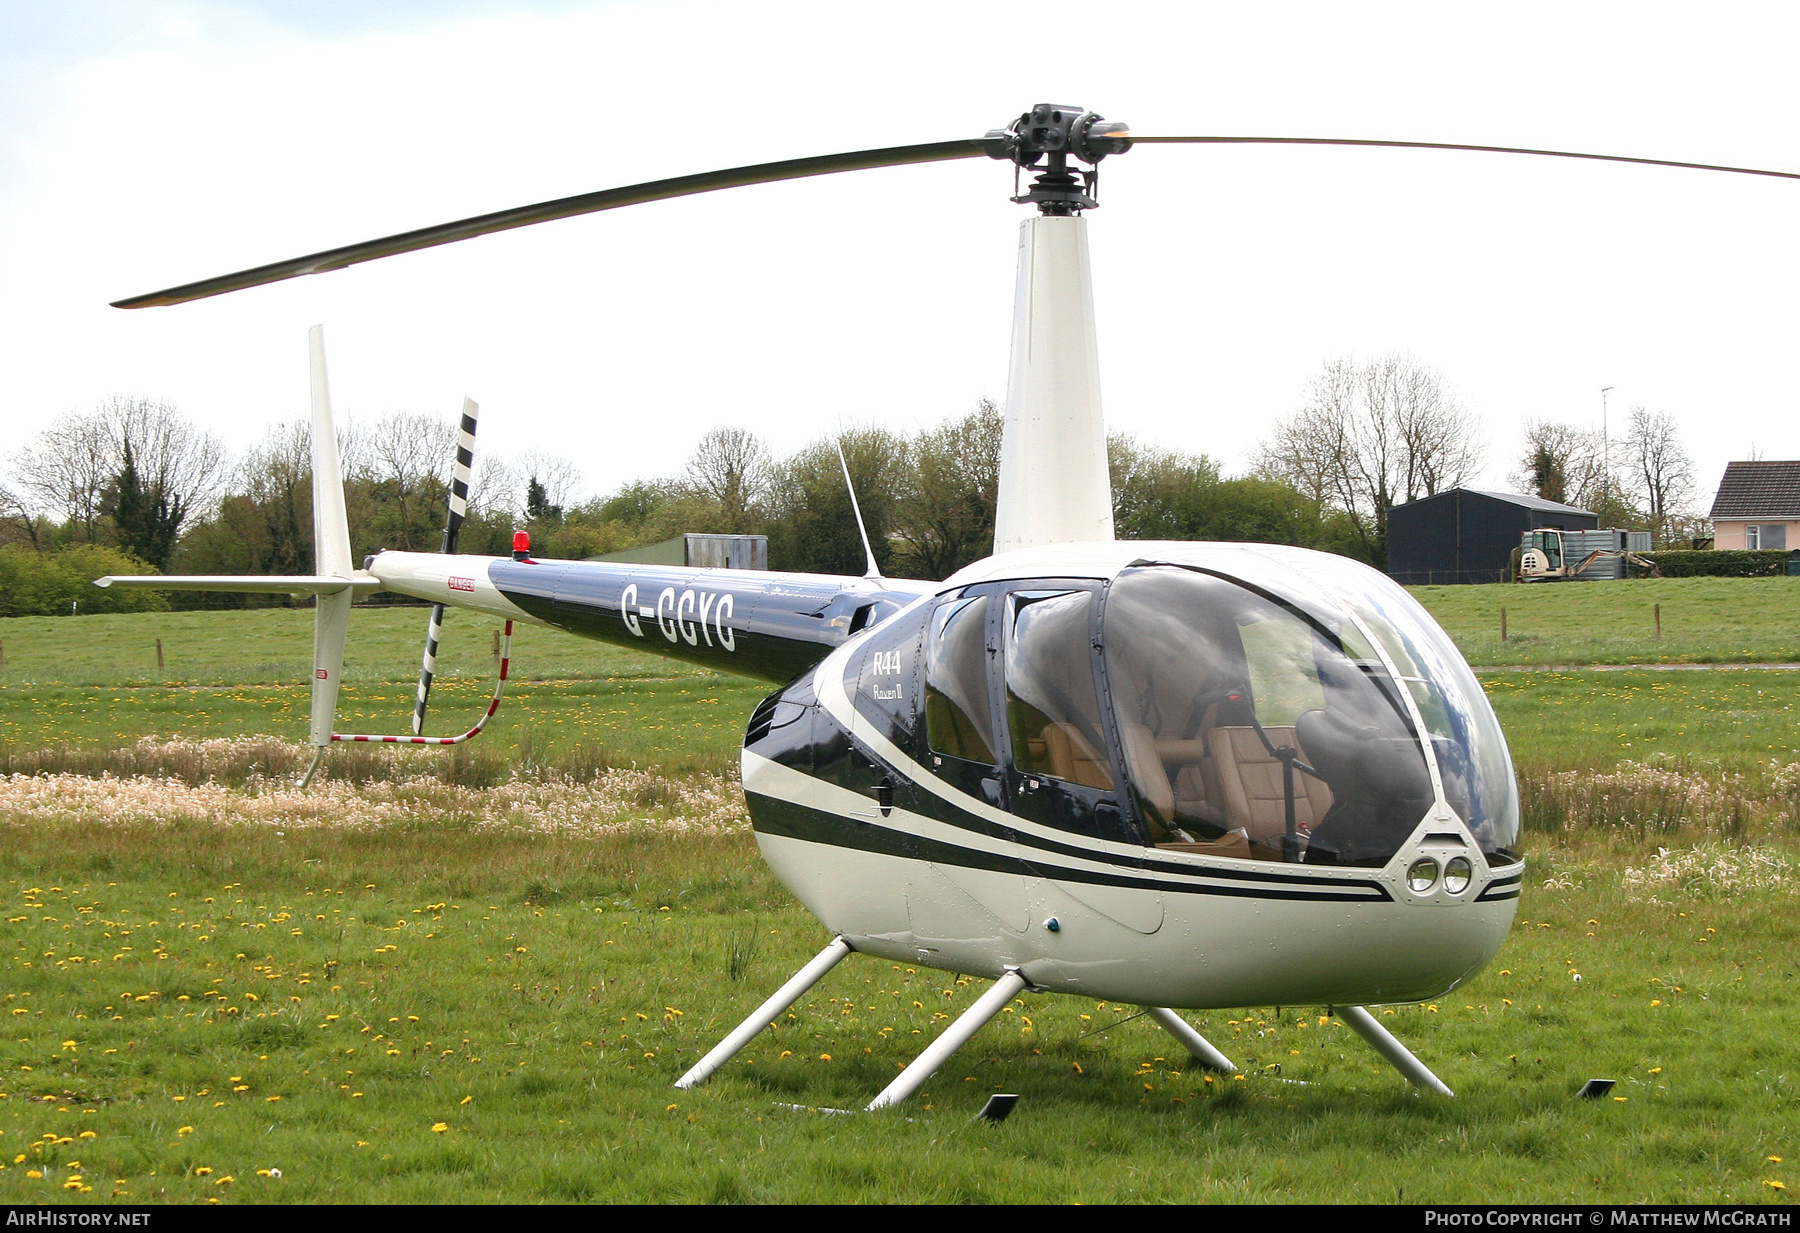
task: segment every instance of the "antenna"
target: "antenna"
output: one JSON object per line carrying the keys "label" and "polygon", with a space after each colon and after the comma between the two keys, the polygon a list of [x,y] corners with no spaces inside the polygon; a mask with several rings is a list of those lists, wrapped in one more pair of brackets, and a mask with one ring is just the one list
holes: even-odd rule
{"label": "antenna", "polygon": [[846,483],[854,515],[865,552],[867,568],[864,577],[870,579],[878,579],[882,577],[872,549],[841,443],[841,438],[837,438],[834,442]]}

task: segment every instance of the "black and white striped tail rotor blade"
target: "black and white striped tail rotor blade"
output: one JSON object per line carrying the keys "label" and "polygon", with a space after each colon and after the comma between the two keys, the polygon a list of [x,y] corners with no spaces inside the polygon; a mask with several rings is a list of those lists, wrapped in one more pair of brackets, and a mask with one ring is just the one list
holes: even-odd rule
{"label": "black and white striped tail rotor blade", "polygon": [[[475,438],[479,409],[473,400],[465,398],[460,419],[457,444],[448,501],[447,517],[441,544],[441,552],[447,555],[456,553],[462,527],[466,519]],[[430,692],[433,682],[445,608],[444,604],[434,604],[431,609],[412,719],[413,736],[421,736]]]}
{"label": "black and white striped tail rotor blade", "polygon": [[467,514],[467,504],[472,472],[473,454],[479,409],[474,401],[465,397],[460,418],[456,451],[449,496],[448,513],[441,550],[445,555],[456,552],[462,526]]}

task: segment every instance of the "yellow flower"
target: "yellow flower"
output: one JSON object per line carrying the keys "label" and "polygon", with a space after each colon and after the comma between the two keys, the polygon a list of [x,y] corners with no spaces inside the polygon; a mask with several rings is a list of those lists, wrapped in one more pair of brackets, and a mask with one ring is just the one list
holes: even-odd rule
{"label": "yellow flower", "polygon": [[205,1166],[199,1166],[194,1169],[195,1176],[209,1176],[212,1172],[212,1168]]}
{"label": "yellow flower", "polygon": [[1773,1179],[1764,1180],[1764,1185],[1776,1190],[1785,1190],[1786,1186],[1782,1181]]}
{"label": "yellow flower", "polygon": [[190,1125],[179,1128],[178,1134],[184,1136],[193,1133],[194,1127]]}
{"label": "yellow flower", "polygon": [[431,1127],[432,1133],[445,1133],[449,1128],[446,1122],[437,1122]]}

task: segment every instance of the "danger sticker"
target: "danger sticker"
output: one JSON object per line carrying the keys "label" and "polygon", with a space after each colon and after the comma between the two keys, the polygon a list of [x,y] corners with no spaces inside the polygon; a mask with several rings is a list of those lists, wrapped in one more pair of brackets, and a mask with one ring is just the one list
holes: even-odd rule
{"label": "danger sticker", "polygon": [[476,589],[474,580],[466,577],[451,576],[448,580],[448,588],[452,590],[473,593]]}

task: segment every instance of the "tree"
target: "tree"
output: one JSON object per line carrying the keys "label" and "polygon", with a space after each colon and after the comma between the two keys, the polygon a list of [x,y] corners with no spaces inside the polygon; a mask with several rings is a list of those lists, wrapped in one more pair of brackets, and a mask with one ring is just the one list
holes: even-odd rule
{"label": "tree", "polygon": [[225,452],[217,438],[194,427],[174,406],[158,400],[120,396],[109,399],[92,412],[65,414],[19,453],[14,469],[27,496],[62,519],[77,540],[93,543],[117,536],[120,487],[129,463],[134,491],[127,496],[126,519],[140,545],[167,543],[170,550],[188,518],[210,512],[226,477]]}
{"label": "tree", "polygon": [[861,575],[868,568],[837,449],[842,448],[878,567],[888,574],[896,547],[890,540],[896,493],[905,479],[906,443],[897,435],[879,428],[855,428],[810,444],[789,459],[781,469],[770,530],[770,561],[775,568],[843,575]]}
{"label": "tree", "polygon": [[1115,434],[1108,442],[1113,485],[1115,528],[1120,538],[1274,543],[1295,545],[1356,556],[1361,549],[1347,515],[1328,508],[1286,483],[1251,477],[1223,479],[1216,463],[1206,457],[1139,444],[1128,437]]}
{"label": "tree", "polygon": [[138,468],[132,443],[128,439],[124,446],[121,469],[107,493],[102,508],[115,524],[119,546],[127,553],[161,571],[167,568],[188,511],[183,499],[178,495],[173,497],[154,481],[147,481]]}
{"label": "tree", "polygon": [[[301,575],[312,571],[312,536],[311,431],[308,421],[297,420],[275,425],[239,463],[227,492],[212,517],[195,522],[184,534],[175,556],[176,573]],[[193,601],[209,606],[255,606],[292,603],[288,597],[243,596],[176,596],[178,606]]]}
{"label": "tree", "polygon": [[1599,433],[1563,423],[1530,419],[1524,424],[1525,438],[1518,469],[1509,478],[1509,483],[1544,499],[1591,510],[1603,499],[1608,489],[1602,440]]}
{"label": "tree", "polygon": [[766,499],[774,461],[764,441],[742,428],[721,427],[708,432],[701,440],[684,471],[683,482],[696,493],[717,504],[720,533],[750,533],[760,505]]}
{"label": "tree", "polygon": [[1693,461],[1682,445],[1674,416],[1666,410],[1653,412],[1640,404],[1630,410],[1625,447],[1625,462],[1635,494],[1642,505],[1647,524],[1659,543],[1673,535],[1678,538],[1677,524],[1682,523],[1695,494]]}
{"label": "tree", "polygon": [[526,477],[524,513],[527,521],[554,524],[562,519],[565,511],[574,507],[579,500],[584,481],[581,469],[571,460],[564,456],[541,450],[528,450],[519,456],[519,468]]}
{"label": "tree", "polygon": [[111,432],[101,412],[73,412],[58,418],[17,455],[14,466],[26,499],[39,509],[48,511],[59,521],[65,522],[82,542],[97,542],[105,522],[102,506],[107,487],[117,473],[117,461]]}
{"label": "tree", "polygon": [[45,547],[44,538],[48,529],[42,516],[35,514],[30,504],[22,497],[4,484],[0,484],[0,542],[20,543],[33,548]]}
{"label": "tree", "polygon": [[1347,513],[1367,560],[1384,562],[1387,509],[1465,483],[1480,465],[1482,451],[1475,422],[1457,403],[1435,371],[1406,356],[1393,353],[1361,365],[1348,358],[1330,361],[1309,389],[1306,405],[1278,426],[1261,447],[1257,468],[1262,477],[1291,485],[1312,500]]}
{"label": "tree", "polygon": [[525,511],[527,520],[532,522],[543,521],[558,523],[562,522],[563,512],[561,505],[551,502],[546,489],[535,474],[528,478]]}
{"label": "tree", "polygon": [[983,398],[969,414],[921,434],[910,446],[910,465],[905,469],[894,511],[894,527],[904,545],[901,568],[918,577],[939,580],[992,552],[1003,418],[994,402]]}

